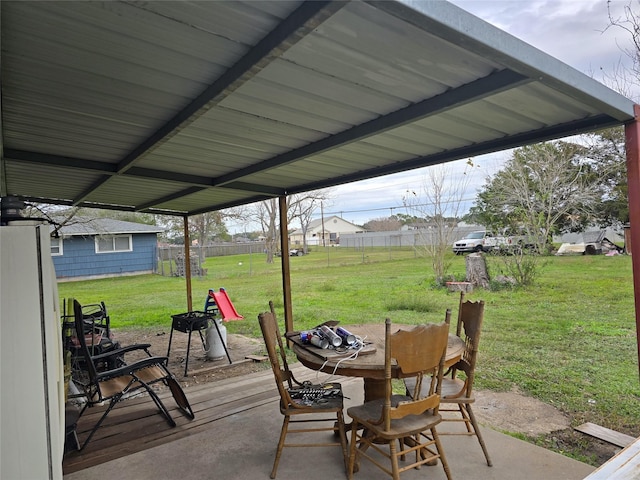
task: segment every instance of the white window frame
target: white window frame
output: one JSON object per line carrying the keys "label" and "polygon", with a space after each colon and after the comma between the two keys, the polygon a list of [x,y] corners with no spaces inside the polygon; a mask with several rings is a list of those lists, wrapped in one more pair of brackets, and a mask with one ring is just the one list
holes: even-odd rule
{"label": "white window frame", "polygon": [[[62,256],[63,254],[63,239],[60,235],[59,237],[51,237],[51,256]],[[56,246],[54,246],[54,241],[58,242]],[[57,246],[57,252],[54,252],[54,248],[56,248]]]}
{"label": "white window frame", "polygon": [[[95,254],[105,254],[114,253],[129,252],[133,250],[132,235],[128,234],[129,235],[104,235],[95,237]],[[124,249],[120,249],[116,248],[117,244],[117,239],[128,238],[128,248]],[[100,241],[104,242],[110,239],[112,248],[111,250],[100,250]]]}

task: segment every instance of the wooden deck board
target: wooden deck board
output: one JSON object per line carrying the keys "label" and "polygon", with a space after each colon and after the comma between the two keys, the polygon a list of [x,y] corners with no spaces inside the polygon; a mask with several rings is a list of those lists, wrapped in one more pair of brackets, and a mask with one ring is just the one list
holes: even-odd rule
{"label": "wooden deck board", "polygon": [[[279,400],[272,372],[268,370],[247,376],[227,379],[210,383],[195,385],[185,388],[185,392],[195,414],[195,420],[190,420],[181,413],[168,390],[160,393],[160,397],[177,424],[175,428],[170,427],[150,397],[133,398],[120,402],[109,414],[90,442],[82,452],[70,452],[65,455],[63,462],[63,473],[67,474],[170,442],[214,428],[217,420]],[[78,434],[81,444],[87,437],[89,432],[103,413],[107,406],[88,408],[78,422]],[[316,372],[297,365],[292,368],[297,379],[314,381]],[[344,382],[350,379],[340,379]]]}
{"label": "wooden deck board", "polygon": [[576,430],[600,439],[617,446],[624,448],[634,442],[636,438],[601,426],[593,423],[588,422],[574,428]]}

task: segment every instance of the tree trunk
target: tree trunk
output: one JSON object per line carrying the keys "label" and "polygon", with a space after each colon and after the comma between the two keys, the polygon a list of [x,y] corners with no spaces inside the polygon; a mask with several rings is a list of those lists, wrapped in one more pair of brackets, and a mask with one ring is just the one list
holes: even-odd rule
{"label": "tree trunk", "polygon": [[485,259],[483,255],[479,253],[468,254],[466,258],[466,280],[474,285],[487,289],[489,288],[489,278]]}

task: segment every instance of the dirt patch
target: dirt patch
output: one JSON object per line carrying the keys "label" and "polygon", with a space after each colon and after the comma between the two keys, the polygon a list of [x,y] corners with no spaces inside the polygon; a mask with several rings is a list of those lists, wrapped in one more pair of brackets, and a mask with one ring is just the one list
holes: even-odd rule
{"label": "dirt patch", "polygon": [[523,394],[517,388],[509,392],[477,391],[474,409],[479,422],[499,431],[521,434],[531,442],[560,453],[566,454],[584,462],[597,466],[605,462],[618,452],[621,448],[581,433],[571,428],[571,419],[555,407]]}
{"label": "dirt patch", "polygon": [[[264,343],[260,340],[241,335],[231,334],[227,335],[227,349],[232,361],[231,365],[226,355],[216,359],[209,359],[205,351],[205,347],[197,332],[192,332],[187,375],[184,375],[187,355],[188,334],[174,330],[170,348],[168,368],[186,388],[190,385],[216,381],[227,378],[244,375],[269,368],[268,363],[254,361],[245,357],[264,354]],[[163,356],[167,355],[169,345],[170,331],[154,328],[148,329],[130,329],[114,332],[115,339],[123,346],[138,343],[147,343],[151,345],[150,352],[154,355]]]}
{"label": "dirt patch", "polygon": [[[618,452],[620,448],[571,429],[571,419],[559,410],[550,405],[525,395],[515,389],[509,392],[476,391],[476,402],[473,408],[480,423],[502,432],[520,434],[531,442],[552,450],[572,456],[582,461],[599,466]],[[196,384],[212,382],[265,370],[270,367],[268,362],[257,362],[245,357],[252,355],[265,355],[263,340],[232,334],[227,335],[228,349],[233,363],[231,365],[225,356],[216,360],[209,359],[204,351],[202,342],[197,332],[192,333],[189,357],[188,374],[184,377],[188,338],[188,334],[174,331],[169,358],[169,368],[185,387]],[[155,355],[166,355],[169,344],[170,331],[156,328],[147,329],[130,329],[115,332],[115,339],[123,345],[129,345],[135,343],[149,343],[151,353]]]}
{"label": "dirt patch", "polygon": [[570,419],[555,408],[531,397],[526,396],[515,389],[509,392],[477,391],[476,396],[477,400],[473,408],[479,422],[490,425],[497,430],[520,433],[533,437],[565,429],[570,427]]}

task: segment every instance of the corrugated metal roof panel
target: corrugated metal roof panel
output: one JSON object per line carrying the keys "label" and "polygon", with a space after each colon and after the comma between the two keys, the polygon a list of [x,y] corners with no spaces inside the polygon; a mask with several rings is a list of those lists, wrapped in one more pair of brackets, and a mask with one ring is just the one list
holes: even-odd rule
{"label": "corrugated metal roof panel", "polygon": [[183,214],[214,210],[270,197],[382,175],[617,124],[633,118],[633,103],[545,54],[445,2],[126,2],[1,2],[2,145],[0,194],[60,203]]}

